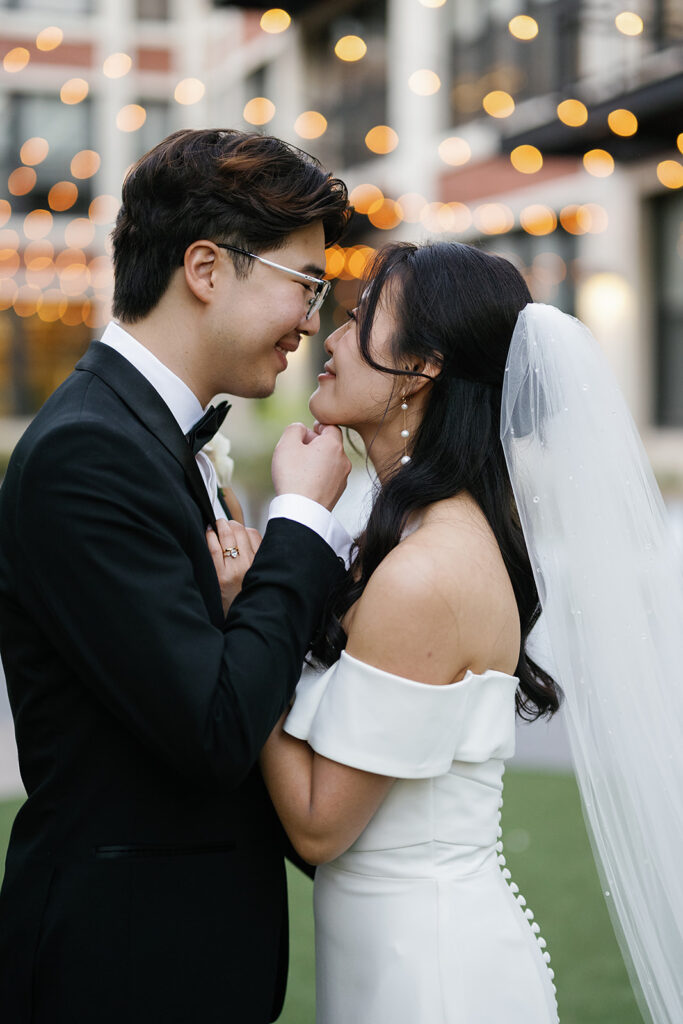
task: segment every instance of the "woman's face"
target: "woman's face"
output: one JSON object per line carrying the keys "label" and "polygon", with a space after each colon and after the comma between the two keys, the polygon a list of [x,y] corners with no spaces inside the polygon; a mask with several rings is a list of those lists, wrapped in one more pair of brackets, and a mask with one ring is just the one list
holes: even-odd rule
{"label": "woman's face", "polygon": [[[363,435],[369,431],[376,432],[377,428],[391,419],[400,406],[401,380],[394,375],[378,371],[366,363],[360,352],[357,324],[354,310],[348,321],[326,339],[325,348],[329,356],[324,372],[318,376],[319,385],[309,401],[310,411],[320,423],[352,427]],[[370,350],[372,357],[380,364],[393,366],[390,341],[395,329],[395,322],[385,299],[386,287],[377,306],[372,328]]]}

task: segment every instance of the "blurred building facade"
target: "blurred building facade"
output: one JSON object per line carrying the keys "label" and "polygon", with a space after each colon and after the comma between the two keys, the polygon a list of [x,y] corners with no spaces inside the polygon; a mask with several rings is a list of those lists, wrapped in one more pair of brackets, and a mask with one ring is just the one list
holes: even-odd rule
{"label": "blurred building facade", "polygon": [[[371,251],[390,239],[458,239],[511,257],[526,274],[535,300],[552,302],[584,318],[606,348],[665,490],[683,490],[683,8],[682,0],[633,0],[625,13],[620,0],[336,0],[292,3],[290,14],[192,0],[0,0],[0,109],[6,129],[0,151],[0,255],[0,415],[11,424],[31,415],[66,373],[108,316],[111,281],[107,239],[125,171],[140,154],[176,127],[256,127],[301,145],[348,182],[357,210],[348,238],[329,254],[328,269],[335,282],[322,332],[342,321]],[[283,391],[310,390],[322,350],[308,344],[282,382]]]}

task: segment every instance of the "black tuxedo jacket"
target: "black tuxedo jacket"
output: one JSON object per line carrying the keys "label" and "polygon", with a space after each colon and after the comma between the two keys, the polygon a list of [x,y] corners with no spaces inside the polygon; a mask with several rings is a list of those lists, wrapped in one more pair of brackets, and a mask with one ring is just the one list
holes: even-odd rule
{"label": "black tuxedo jacket", "polygon": [[16,728],[21,770],[28,796],[13,827],[0,902],[0,1018],[7,1024],[187,1024],[264,1024],[280,1012],[287,965],[287,925],[282,833],[256,765],[260,749],[292,694],[327,592],[342,569],[332,549],[312,531],[287,519],[273,520],[226,620],[223,616],[219,588],[204,536],[213,512],[194,458],[171,412],[142,375],[110,347],[96,342],[37,416],[15,449],[0,495],[0,646]]}

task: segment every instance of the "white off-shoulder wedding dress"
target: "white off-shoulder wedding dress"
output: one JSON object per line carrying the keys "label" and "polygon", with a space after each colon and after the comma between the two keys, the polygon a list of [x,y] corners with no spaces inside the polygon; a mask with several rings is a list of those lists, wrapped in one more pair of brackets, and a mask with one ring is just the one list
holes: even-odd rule
{"label": "white off-shoulder wedding dress", "polygon": [[284,728],[324,756],[350,766],[397,779],[363,833],[343,855],[316,870],[315,888],[317,1024],[553,1024],[558,1021],[551,960],[534,918],[505,867],[500,822],[504,760],[514,753],[516,678],[496,671],[468,675],[456,684],[429,686],[376,669],[343,652],[339,661],[322,674],[306,667]]}

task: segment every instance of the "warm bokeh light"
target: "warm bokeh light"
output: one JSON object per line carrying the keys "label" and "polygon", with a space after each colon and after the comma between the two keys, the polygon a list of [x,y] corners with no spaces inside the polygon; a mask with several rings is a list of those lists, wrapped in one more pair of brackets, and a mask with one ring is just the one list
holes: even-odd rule
{"label": "warm bokeh light", "polygon": [[5,248],[0,245],[0,279],[5,279],[14,277],[18,270],[20,265],[20,257],[15,248]]}
{"label": "warm bokeh light", "polygon": [[275,105],[268,99],[264,97],[256,97],[249,100],[246,104],[243,110],[243,116],[244,120],[251,124],[259,126],[268,123],[275,116]]}
{"label": "warm bokeh light", "polygon": [[49,26],[39,32],[36,37],[36,46],[38,50],[45,51],[50,51],[55,49],[63,42],[63,32],[58,26]]}
{"label": "warm bokeh light", "polygon": [[102,328],[107,322],[108,316],[105,310],[101,307],[99,303],[93,302],[85,302],[83,310],[83,322],[90,328]]}
{"label": "warm bokeh light", "polygon": [[323,135],[327,129],[328,124],[326,118],[320,113],[316,111],[310,110],[304,112],[298,116],[294,124],[294,130],[301,138],[308,139],[316,139]]}
{"label": "warm bokeh light", "polygon": [[360,184],[351,191],[349,198],[356,211],[361,214],[367,214],[371,206],[375,203],[384,199],[383,193],[377,186],[370,184]]}
{"label": "warm bokeh light", "polygon": [[580,206],[576,212],[576,220],[585,233],[598,234],[604,232],[608,226],[608,214],[604,207],[595,203],[589,203]]}
{"label": "warm bokeh light", "polygon": [[90,204],[88,212],[90,219],[96,224],[112,224],[115,220],[121,202],[113,195],[107,194],[103,194],[95,197]]}
{"label": "warm bokeh light", "polygon": [[440,233],[443,229],[440,214],[444,204],[440,202],[428,202],[423,208],[420,215],[420,220],[426,231],[431,234]]}
{"label": "warm bokeh light", "polygon": [[99,169],[101,163],[101,159],[98,153],[93,150],[82,150],[75,154],[71,161],[70,170],[73,177],[80,179],[86,179],[93,176]]}
{"label": "warm bokeh light", "polygon": [[438,148],[438,152],[441,159],[446,163],[453,166],[460,166],[465,164],[471,159],[471,148],[469,144],[464,138],[453,136],[442,141]]}
{"label": "warm bokeh light", "polygon": [[64,240],[69,249],[80,249],[91,244],[95,235],[95,225],[89,218],[79,217],[69,222],[65,228],[64,235]]}
{"label": "warm bokeh light", "polygon": [[433,71],[426,69],[421,69],[412,73],[408,80],[408,84],[411,91],[420,96],[429,96],[438,92],[441,87],[441,81],[438,75]]}
{"label": "warm bokeh light", "polygon": [[606,177],[612,174],[615,166],[613,157],[606,150],[597,148],[585,153],[583,157],[583,163],[587,172],[596,177]]}
{"label": "warm bokeh light", "polygon": [[33,240],[43,238],[52,230],[53,220],[52,214],[47,210],[41,209],[37,209],[28,213],[24,219],[23,228],[26,237]]}
{"label": "warm bokeh light", "polygon": [[487,203],[475,208],[473,215],[473,221],[478,230],[486,234],[500,234],[511,230],[514,226],[514,215],[508,207],[500,203]]}
{"label": "warm bokeh light", "polygon": [[537,236],[543,236],[551,233],[557,228],[557,217],[554,211],[550,208],[541,204],[533,204],[524,208],[520,214],[520,223],[523,229],[529,234]]}
{"label": "warm bokeh light", "polygon": [[636,36],[642,33],[644,26],[642,18],[636,13],[628,11],[623,11],[616,16],[615,20],[615,24],[618,30],[623,34],[629,36]]}
{"label": "warm bokeh light", "polygon": [[375,255],[376,250],[371,247],[363,245],[359,245],[354,247],[347,253],[346,266],[350,275],[357,279],[363,279],[370,263]]}
{"label": "warm bokeh light", "polygon": [[102,68],[104,75],[109,78],[114,79],[120,78],[128,74],[132,66],[132,59],[128,54],[121,52],[111,53],[104,61]]}
{"label": "warm bokeh light", "polygon": [[192,105],[198,102],[204,97],[206,88],[203,82],[199,79],[190,77],[182,80],[176,85],[174,92],[174,97],[177,102],[182,105]]}
{"label": "warm bokeh light", "polygon": [[353,62],[361,60],[365,55],[367,51],[367,45],[363,39],[356,35],[347,35],[340,38],[335,44],[334,51],[337,57],[341,60],[347,62]]}
{"label": "warm bokeh light", "polygon": [[61,322],[67,326],[78,326],[83,323],[84,313],[85,309],[89,310],[89,303],[69,303],[65,311],[60,317]]}
{"label": "warm bokeh light", "polygon": [[535,19],[526,15],[518,15],[510,20],[508,24],[508,28],[511,34],[517,39],[526,41],[533,39],[538,35],[539,27]]}
{"label": "warm bokeh light", "polygon": [[560,223],[564,230],[573,235],[579,235],[584,234],[586,230],[580,221],[579,214],[580,207],[576,204],[570,204],[561,209],[559,217]]}
{"label": "warm bokeh light", "polygon": [[[18,288],[15,282],[10,278],[4,278],[0,277],[0,310],[4,311],[11,308],[16,298],[18,292]],[[0,263],[1,261],[1,253],[0,255]]]}
{"label": "warm bokeh light", "polygon": [[557,107],[557,116],[566,125],[572,127],[577,127],[582,125],[587,121],[588,115],[588,111],[586,105],[581,101],[574,99],[568,99],[561,102]]}
{"label": "warm bokeh light", "polygon": [[375,227],[382,230],[390,230],[395,228],[401,223],[402,217],[401,209],[398,203],[388,198],[384,198],[373,203],[368,210],[367,216],[371,224]]}
{"label": "warm bokeh light", "polygon": [[511,150],[510,159],[513,167],[518,171],[525,174],[532,174],[537,172],[543,167],[543,157],[540,151],[535,147],[531,145],[521,145]]}
{"label": "warm bokeh light", "polygon": [[60,270],[59,277],[60,287],[66,295],[72,297],[84,294],[87,290],[90,284],[90,275],[87,266],[81,263],[73,263]]}
{"label": "warm bokeh light", "polygon": [[510,94],[501,90],[493,90],[485,95],[482,101],[482,105],[484,109],[490,116],[498,118],[505,118],[511,115],[515,109],[515,104],[514,100]]}
{"label": "warm bokeh light", "polygon": [[54,247],[51,242],[46,239],[31,242],[24,248],[24,261],[27,268],[38,270],[43,269],[46,265],[51,263],[54,255]]}
{"label": "warm bokeh light", "polygon": [[119,130],[127,132],[133,132],[138,130],[142,127],[146,120],[147,114],[143,106],[136,104],[129,104],[122,107],[117,114],[116,119],[116,125]]}
{"label": "warm bokeh light", "polygon": [[68,80],[63,84],[60,90],[60,98],[62,102],[68,105],[74,105],[80,103],[87,97],[89,90],[89,83],[84,79],[76,77]]}
{"label": "warm bokeh light", "polygon": [[30,167],[20,167],[11,172],[8,178],[8,189],[11,194],[17,196],[22,196],[28,194],[33,188],[36,182],[37,178],[36,172]]}
{"label": "warm bokeh light", "polygon": [[399,141],[397,133],[391,128],[384,125],[380,125],[372,128],[365,136],[365,143],[368,149],[377,154],[387,154],[393,151],[397,146]]}
{"label": "warm bokeh light", "polygon": [[632,136],[638,131],[638,122],[637,118],[630,110],[619,108],[610,112],[608,116],[608,124],[611,131],[615,134],[624,137]]}
{"label": "warm bokeh light", "polygon": [[13,304],[14,311],[19,317],[24,318],[30,317],[36,313],[38,303],[42,294],[39,288],[31,285],[24,285],[19,288]]}
{"label": "warm bokeh light", "polygon": [[0,250],[18,250],[20,243],[20,239],[18,233],[14,230],[8,228],[0,231]]}
{"label": "warm bokeh light", "polygon": [[683,153],[683,133],[680,133],[677,138],[677,146],[680,152]]}
{"label": "warm bokeh light", "polygon": [[106,291],[111,289],[113,285],[113,268],[111,260],[106,256],[98,256],[91,260],[88,266],[92,287],[100,291]]}
{"label": "warm bokeh light", "polygon": [[67,298],[61,290],[53,288],[44,291],[39,300],[37,306],[37,312],[40,319],[45,322],[51,323],[57,321],[65,313],[68,303]]}
{"label": "warm bokeh light", "polygon": [[336,278],[345,266],[345,257],[343,249],[339,245],[334,245],[326,249],[326,261],[325,276],[328,278]]}
{"label": "warm bokeh light", "polygon": [[0,227],[6,223],[10,219],[12,210],[9,202],[5,199],[0,199]]}
{"label": "warm bokeh light", "polygon": [[61,181],[51,187],[48,194],[48,203],[51,209],[56,212],[62,212],[68,210],[74,205],[78,198],[78,188],[73,182]]}
{"label": "warm bokeh light", "polygon": [[279,8],[274,8],[265,11],[260,20],[260,26],[262,30],[270,34],[277,34],[285,31],[291,23],[291,18],[289,14],[286,10]]}
{"label": "warm bokeh light", "polygon": [[472,214],[468,206],[459,202],[450,202],[442,205],[436,212],[436,219],[439,231],[450,234],[460,233],[468,229],[472,223]]}
{"label": "warm bokeh light", "polygon": [[671,189],[677,189],[683,187],[683,165],[675,160],[666,160],[660,162],[657,167],[657,176],[662,185]]}
{"label": "warm bokeh light", "polygon": [[426,198],[418,193],[410,192],[401,195],[397,201],[400,208],[403,221],[410,223],[419,223],[422,212],[427,203]]}
{"label": "warm bokeh light", "polygon": [[20,158],[23,164],[33,166],[42,162],[46,157],[49,151],[49,144],[46,139],[39,137],[32,137],[25,141],[20,149]]}
{"label": "warm bokeh light", "polygon": [[82,249],[78,247],[60,250],[55,257],[55,265],[60,276],[71,266],[85,267],[86,263],[86,256]]}
{"label": "warm bokeh light", "polygon": [[28,64],[30,57],[29,51],[23,47],[15,47],[6,53],[3,59],[3,67],[6,72],[11,73],[15,73],[21,71]]}

